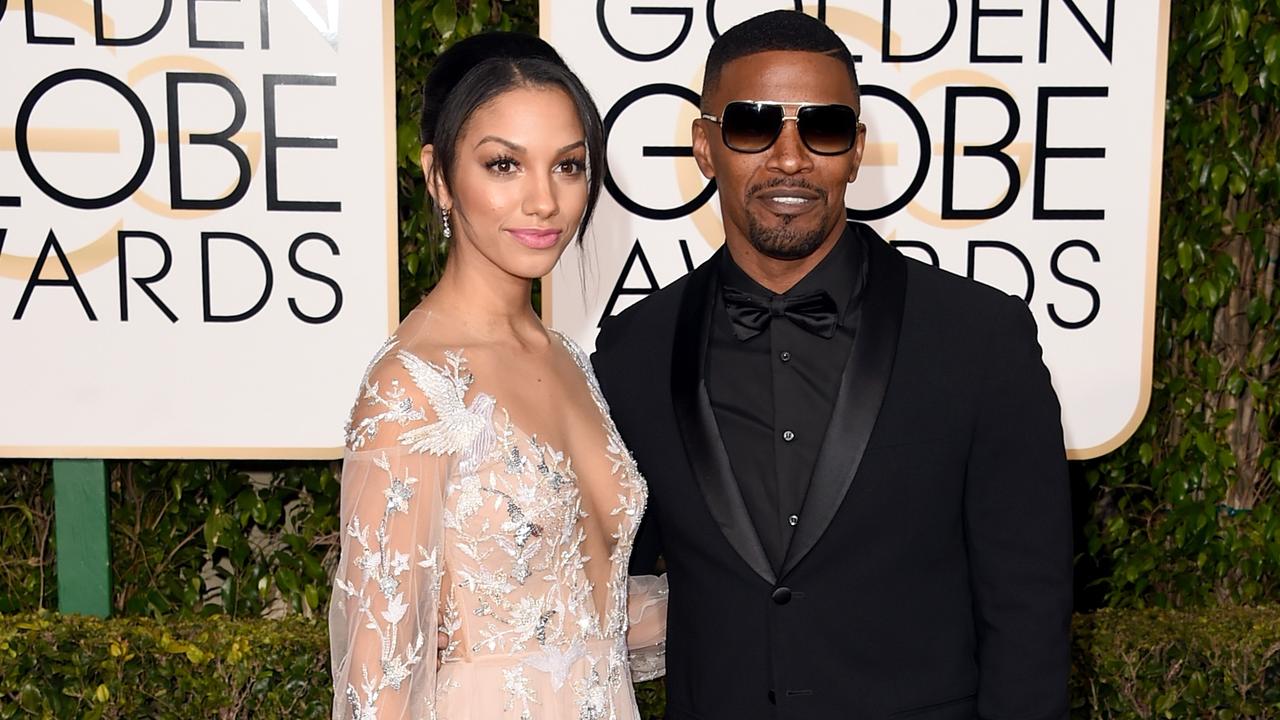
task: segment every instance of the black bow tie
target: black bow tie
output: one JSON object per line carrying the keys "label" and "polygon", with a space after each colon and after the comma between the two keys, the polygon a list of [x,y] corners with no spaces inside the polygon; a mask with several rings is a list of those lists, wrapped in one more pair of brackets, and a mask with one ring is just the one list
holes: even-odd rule
{"label": "black bow tie", "polygon": [[765,298],[724,285],[722,294],[735,336],[742,342],[761,333],[769,324],[774,317],[785,317],[803,330],[827,339],[832,338],[839,323],[838,308],[835,302],[827,292],[820,290],[794,296],[776,295],[770,298]]}

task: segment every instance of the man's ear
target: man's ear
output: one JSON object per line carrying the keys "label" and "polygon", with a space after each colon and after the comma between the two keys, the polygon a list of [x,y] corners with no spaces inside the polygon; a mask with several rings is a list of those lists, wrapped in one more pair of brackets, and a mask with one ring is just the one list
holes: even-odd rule
{"label": "man's ear", "polygon": [[434,162],[434,147],[431,143],[422,147],[420,155],[420,161],[427,184],[427,190],[437,207],[444,211],[452,208],[453,202],[447,186]]}
{"label": "man's ear", "polygon": [[692,139],[692,149],[695,160],[702,174],[708,179],[715,179],[714,165],[711,160],[710,144],[712,140],[708,135],[708,126],[714,130],[718,129],[713,123],[702,118],[697,118],[692,121],[691,129]]}
{"label": "man's ear", "polygon": [[852,149],[851,150],[853,163],[849,177],[848,182],[853,183],[857,178],[863,159],[865,146],[866,132],[866,126],[860,122],[857,129],[857,135]]}

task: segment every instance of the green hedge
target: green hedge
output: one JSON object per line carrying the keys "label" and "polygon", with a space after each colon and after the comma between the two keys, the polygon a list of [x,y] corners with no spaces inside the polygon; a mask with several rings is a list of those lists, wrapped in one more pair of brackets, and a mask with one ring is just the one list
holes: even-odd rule
{"label": "green hedge", "polygon": [[115,619],[107,620],[44,613],[0,617],[0,718],[217,718],[326,718],[330,702],[327,639],[324,625],[297,617],[284,620],[233,620],[223,617],[192,620]]}
{"label": "green hedge", "polygon": [[1152,397],[1148,413],[1132,439],[1113,453],[1084,466],[1092,507],[1083,519],[1089,573],[1097,576],[1105,605],[1180,607],[1260,603],[1280,600],[1280,297],[1275,291],[1280,257],[1280,0],[1173,0],[1169,59]]}
{"label": "green hedge", "polygon": [[1191,611],[1153,610],[1105,610],[1077,617],[1074,627],[1072,693],[1075,718],[1272,718],[1280,716],[1280,607],[1270,606],[1261,608],[1236,607]]}
{"label": "green hedge", "polygon": [[[117,619],[103,620],[45,613],[0,616],[0,718],[327,718],[330,696],[326,627],[322,622],[295,617],[278,620],[236,620],[220,617],[192,620]],[[1161,610],[1106,610],[1076,617],[1074,631],[1073,718],[1265,718],[1280,715],[1280,606],[1192,612]],[[658,717],[664,697],[661,683],[645,683],[637,691],[646,718]]]}
{"label": "green hedge", "polygon": [[[293,616],[278,620],[255,619],[237,620],[223,616],[195,619],[118,618],[103,619],[43,612],[17,615],[0,615],[0,718],[154,719],[229,718],[275,719],[329,718],[331,691],[327,628],[322,621]],[[665,696],[660,682],[639,685],[638,698],[648,718],[658,718]]]}

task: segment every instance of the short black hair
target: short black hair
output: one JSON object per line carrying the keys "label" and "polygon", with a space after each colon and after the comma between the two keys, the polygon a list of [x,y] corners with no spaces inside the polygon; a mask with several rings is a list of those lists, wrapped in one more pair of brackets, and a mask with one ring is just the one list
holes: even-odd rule
{"label": "short black hair", "polygon": [[572,102],[584,131],[588,194],[586,207],[576,236],[581,244],[598,200],[606,171],[605,134],[598,109],[582,82],[547,43],[535,37],[513,33],[485,33],[457,43],[440,56],[426,82],[420,131],[422,143],[433,145],[433,166],[424,170],[424,175],[437,174],[448,188],[455,178],[457,144],[473,114],[502,94],[516,88],[555,88],[563,91]]}
{"label": "short black hair", "polygon": [[746,20],[723,33],[713,44],[709,52],[704,75],[702,97],[707,98],[716,89],[724,66],[737,59],[762,52],[777,51],[813,52],[830,56],[845,64],[856,96],[860,94],[854,60],[848,48],[835,32],[821,21],[804,13],[793,10],[775,10]]}

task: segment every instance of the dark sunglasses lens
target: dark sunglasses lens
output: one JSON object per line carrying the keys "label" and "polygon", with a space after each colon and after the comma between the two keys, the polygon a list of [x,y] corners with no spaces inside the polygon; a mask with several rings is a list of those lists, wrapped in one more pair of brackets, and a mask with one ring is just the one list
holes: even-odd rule
{"label": "dark sunglasses lens", "polygon": [[724,142],[731,149],[742,152],[759,152],[770,146],[778,136],[782,123],[783,111],[780,106],[741,102],[731,102],[725,107],[721,123]]}
{"label": "dark sunglasses lens", "polygon": [[798,114],[799,128],[802,140],[812,151],[822,154],[841,154],[851,149],[856,138],[858,120],[856,112],[852,108],[841,105],[822,105],[802,108]]}

